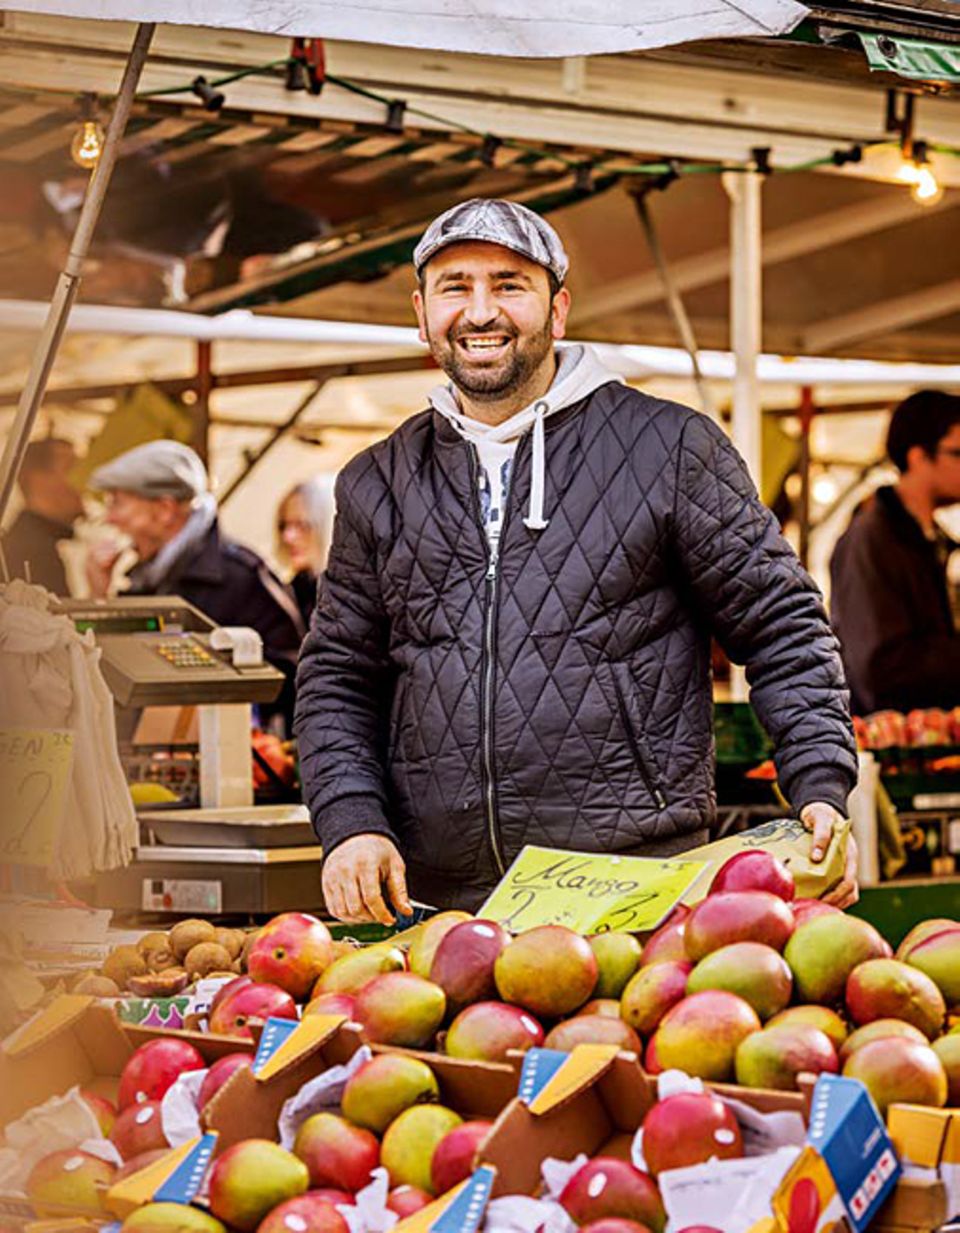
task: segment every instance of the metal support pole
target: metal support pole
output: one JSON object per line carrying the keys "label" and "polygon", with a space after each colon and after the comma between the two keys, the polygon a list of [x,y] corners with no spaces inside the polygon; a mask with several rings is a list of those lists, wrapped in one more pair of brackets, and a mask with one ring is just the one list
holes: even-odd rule
{"label": "metal support pole", "polygon": [[0,520],[5,513],[13,488],[62,338],[70,311],[77,296],[84,264],[99,217],[155,27],[147,23],[139,25],[125,69],[110,121],[102,153],[89,183],[64,269],[59,276],[46,319],[36,346],[15,419],[0,462]]}
{"label": "metal support pole", "polygon": [[679,337],[691,360],[694,381],[700,398],[701,410],[715,420],[719,420],[719,415],[709,386],[704,377],[700,366],[697,340],[683,301],[663,252],[645,195],[634,193],[634,202],[662,285],[669,310]]}
{"label": "metal support pole", "polygon": [[[761,346],[762,320],[762,269],[761,192],[763,177],[756,171],[724,173],[723,183],[731,202],[730,223],[731,267],[730,292],[731,343],[736,365],[733,391],[731,436],[758,488],[761,484],[761,409],[757,364]],[[735,701],[747,701],[749,691],[743,669],[734,666],[731,676],[731,692]]]}
{"label": "metal support pole", "polygon": [[724,174],[723,182],[731,202],[730,232],[731,250],[731,290],[730,294],[731,346],[736,362],[732,408],[732,439],[745,461],[756,484],[760,487],[761,447],[761,410],[757,364],[761,348],[762,320],[762,269],[761,192],[763,177],[754,171]]}
{"label": "metal support pole", "polygon": [[801,434],[800,439],[800,476],[801,482],[799,520],[799,557],[804,567],[808,567],[811,523],[810,513],[811,501],[811,455],[810,440],[815,408],[812,388],[804,385],[801,390],[801,398],[799,412]]}
{"label": "metal support pole", "polygon": [[326,379],[316,383],[301,399],[286,420],[274,427],[268,438],[255,455],[251,456],[240,474],[234,478],[220,497],[218,503],[221,511],[234,492],[246,481],[252,471],[262,460],[296,424],[325,386]]}
{"label": "metal support pole", "polygon": [[212,362],[212,343],[208,340],[198,340],[197,348],[196,402],[193,409],[194,417],[194,448],[205,466],[209,460],[210,400],[213,387]]}

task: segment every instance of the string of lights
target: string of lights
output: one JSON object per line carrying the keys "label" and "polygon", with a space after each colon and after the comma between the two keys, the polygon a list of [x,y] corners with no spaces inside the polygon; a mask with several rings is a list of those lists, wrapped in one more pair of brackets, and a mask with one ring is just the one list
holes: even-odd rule
{"label": "string of lights", "polygon": [[[867,153],[900,148],[901,162],[895,177],[910,187],[912,196],[920,203],[932,204],[944,194],[930,164],[930,153],[960,158],[960,148],[926,142],[914,137],[914,96],[888,90],[886,128],[896,138],[834,150],[823,156],[793,164],[774,164],[769,148],[757,148],[747,163],[708,163],[675,159],[631,163],[612,156],[601,160],[574,157],[567,153],[486,132],[326,71],[322,40],[296,39],[290,55],[210,79],[199,75],[188,83],[142,91],[137,96],[138,100],[190,93],[197,97],[206,111],[219,112],[226,101],[222,88],[249,76],[285,77],[286,90],[308,89],[316,96],[328,85],[373,101],[385,108],[385,127],[388,132],[403,133],[406,116],[421,118],[448,130],[478,139],[481,162],[494,167],[500,148],[535,156],[570,169],[575,174],[579,190],[590,191],[594,174],[610,172],[604,163],[614,163],[617,176],[647,178],[645,189],[664,189],[679,177],[757,171],[766,174],[798,173],[861,162]],[[75,162],[89,170],[97,163],[104,133],[86,100],[80,126],[70,148]]]}

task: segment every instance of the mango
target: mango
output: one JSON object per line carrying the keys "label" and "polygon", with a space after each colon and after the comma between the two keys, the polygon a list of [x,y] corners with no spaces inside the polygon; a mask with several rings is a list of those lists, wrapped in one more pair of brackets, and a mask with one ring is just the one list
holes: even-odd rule
{"label": "mango", "polygon": [[592,997],[597,982],[598,966],[593,950],[585,938],[564,926],[548,925],[528,930],[513,939],[496,960],[494,975],[499,996],[506,1002],[519,1005],[539,1016],[558,1017],[570,1014]]}
{"label": "mango", "polygon": [[347,1082],[342,1095],[341,1106],[344,1116],[357,1125],[381,1135],[398,1115],[414,1105],[439,1102],[439,1088],[433,1072],[426,1063],[416,1058],[393,1054],[380,1054],[361,1066]]}
{"label": "mango", "polygon": [[861,962],[885,956],[885,944],[878,932],[868,923],[853,916],[828,914],[809,918],[796,928],[785,947],[784,956],[793,973],[797,998],[803,1002],[836,1005],[842,1000],[849,975]]}
{"label": "mango", "polygon": [[588,940],[596,958],[598,967],[598,975],[594,993],[595,998],[619,998],[628,982],[637,970],[643,949],[636,938],[628,933],[612,931],[591,936]]}
{"label": "mango", "polygon": [[[922,971],[908,964],[892,959],[881,958],[867,961],[857,966],[847,979],[845,999],[848,1011],[855,1024],[863,1025],[877,1019],[892,1018],[913,1024],[931,1040],[940,1034],[947,1014],[943,996],[934,981]],[[960,963],[960,949],[956,955]]]}
{"label": "mango", "polygon": [[835,1049],[829,1038],[820,1029],[804,1023],[786,1023],[769,1027],[744,1039],[738,1047],[735,1062],[736,1081],[745,1086],[778,1090],[796,1090],[798,1074],[838,1073],[839,1065]]}
{"label": "mango", "polygon": [[761,943],[781,952],[795,930],[795,919],[789,906],[782,898],[767,891],[750,890],[712,893],[695,906],[685,923],[684,939],[687,959],[695,963],[713,951],[730,944],[747,941]]}
{"label": "mango", "polygon": [[438,1105],[420,1105],[406,1110],[393,1121],[384,1135],[381,1146],[381,1162],[388,1171],[391,1187],[407,1184],[433,1194],[432,1163],[435,1150],[445,1136],[464,1120],[451,1109]]}
{"label": "mango", "polygon": [[708,989],[726,990],[741,997],[751,1005],[761,1019],[765,1020],[784,1009],[790,1001],[793,980],[789,967],[780,954],[771,947],[755,942],[738,942],[714,950],[700,961],[689,975],[686,988],[688,995]]}

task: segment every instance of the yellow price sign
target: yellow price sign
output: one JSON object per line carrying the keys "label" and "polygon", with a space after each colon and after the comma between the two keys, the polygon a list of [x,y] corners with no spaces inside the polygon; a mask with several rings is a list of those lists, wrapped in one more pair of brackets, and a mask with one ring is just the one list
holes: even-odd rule
{"label": "yellow price sign", "polygon": [[683,897],[710,862],[594,854],[525,846],[483,906],[477,912],[478,917],[496,921],[513,933],[541,925],[559,924],[585,934],[613,931],[637,932],[654,928]]}
{"label": "yellow price sign", "polygon": [[0,799],[2,803],[2,822],[0,826],[0,861],[33,866],[48,866],[53,854],[53,847],[61,819],[72,767],[73,732],[62,729],[0,728]]}

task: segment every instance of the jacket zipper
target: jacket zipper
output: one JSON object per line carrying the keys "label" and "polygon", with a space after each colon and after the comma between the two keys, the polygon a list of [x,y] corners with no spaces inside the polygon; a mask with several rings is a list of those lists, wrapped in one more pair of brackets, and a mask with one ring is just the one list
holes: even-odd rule
{"label": "jacket zipper", "polygon": [[496,814],[494,758],[494,728],[493,711],[495,672],[495,642],[499,573],[499,546],[505,532],[509,501],[509,488],[507,494],[500,531],[495,547],[491,546],[483,520],[478,494],[479,458],[475,446],[469,444],[471,464],[473,493],[478,522],[488,558],[485,582],[484,632],[481,660],[481,753],[483,792],[489,842],[500,877],[506,875],[506,864],[502,851]]}
{"label": "jacket zipper", "polygon": [[637,766],[649,794],[659,809],[664,810],[667,806],[665,796],[649,771],[630,722],[629,716],[620,686],[614,678],[614,686],[623,729]]}

